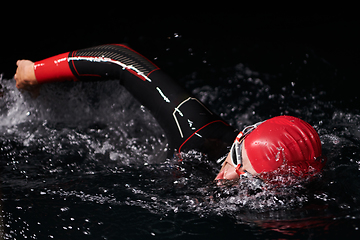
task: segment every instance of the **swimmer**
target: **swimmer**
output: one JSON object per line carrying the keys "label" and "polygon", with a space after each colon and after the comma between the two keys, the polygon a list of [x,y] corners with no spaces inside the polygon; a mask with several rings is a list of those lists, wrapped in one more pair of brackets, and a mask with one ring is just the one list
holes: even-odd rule
{"label": "swimmer", "polygon": [[35,92],[35,96],[41,84],[63,81],[100,81],[118,79],[123,86],[143,105],[148,108],[164,130],[169,143],[171,156],[175,153],[181,155],[182,151],[194,149],[203,153],[213,160],[223,164],[215,180],[219,185],[227,181],[237,181],[244,176],[254,177],[258,179],[266,180],[272,173],[281,174],[280,168],[287,166],[295,170],[293,174],[303,177],[315,172],[320,172],[325,163],[321,157],[322,153],[320,139],[317,133],[311,125],[298,118],[290,116],[280,116],[272,118],[245,128],[240,132],[231,126],[211,111],[201,102],[187,92],[157,66],[143,56],[124,44],[108,44],[64,53],[40,61],[20,60],[16,63],[18,67],[14,76],[17,88]]}

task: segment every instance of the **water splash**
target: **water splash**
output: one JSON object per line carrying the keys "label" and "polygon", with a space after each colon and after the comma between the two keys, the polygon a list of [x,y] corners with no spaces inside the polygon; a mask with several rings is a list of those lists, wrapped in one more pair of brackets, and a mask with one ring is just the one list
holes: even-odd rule
{"label": "water splash", "polygon": [[[224,69],[230,75],[219,80],[220,86],[206,85],[194,87],[192,93],[217,113],[238,128],[278,115],[287,114],[299,117],[311,123],[319,133],[328,163],[323,173],[311,181],[300,181],[294,179],[292,186],[279,186],[262,190],[250,187],[253,180],[247,179],[233,186],[219,187],[211,183],[220,167],[198,152],[192,151],[185,153],[181,162],[177,158],[165,159],[167,143],[162,130],[148,111],[143,107],[116,81],[97,83],[64,83],[43,85],[39,98],[34,99],[26,93],[21,93],[15,88],[13,80],[2,80],[2,100],[0,104],[0,153],[2,172],[2,190],[4,205],[8,207],[7,224],[14,230],[12,220],[21,219],[26,223],[22,229],[34,229],[38,222],[57,232],[42,219],[31,220],[30,215],[42,215],[44,204],[48,207],[54,226],[64,226],[63,231],[78,231],[82,234],[93,234],[105,223],[111,225],[115,218],[107,219],[104,214],[115,216],[121,221],[128,221],[128,217],[142,226],[153,220],[154,229],[142,230],[148,233],[159,234],[160,226],[168,226],[176,236],[182,236],[188,223],[205,221],[210,226],[223,226],[215,219],[230,219],[253,230],[258,227],[283,231],[292,235],[291,229],[305,222],[311,222],[316,226],[323,226],[336,219],[359,219],[358,191],[360,184],[359,113],[335,109],[333,104],[321,99],[325,93],[301,92],[293,82],[276,90],[270,82],[278,77],[253,71],[243,64],[239,64],[232,68]],[[189,88],[196,85],[195,73],[185,77]],[[175,216],[187,216],[191,213],[191,217],[177,221]],[[139,215],[147,216],[150,220],[140,219]],[[127,213],[130,207],[134,213]],[[186,229],[190,232],[195,229]]]}

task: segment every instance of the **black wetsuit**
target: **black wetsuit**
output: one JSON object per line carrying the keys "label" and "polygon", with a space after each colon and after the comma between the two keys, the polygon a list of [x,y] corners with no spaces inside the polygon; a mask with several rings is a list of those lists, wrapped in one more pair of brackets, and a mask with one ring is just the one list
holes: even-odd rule
{"label": "black wetsuit", "polygon": [[[219,117],[203,105],[200,101],[193,97],[153,63],[126,45],[118,44],[108,44],[70,52],[50,58],[55,63],[54,59],[58,58],[58,62],[61,63],[61,57],[67,57],[67,62],[73,76],[69,77],[70,73],[64,74],[59,69],[57,73],[46,73],[46,66],[50,66],[48,70],[50,71],[52,62],[46,65],[51,60],[47,59],[42,61],[36,62],[35,72],[39,82],[51,81],[51,74],[56,75],[52,77],[61,80],[100,81],[110,79],[120,79],[121,84],[143,105],[148,108],[164,130],[169,143],[170,148],[179,152],[186,150],[194,149],[207,154],[212,159],[217,159],[225,155],[228,151],[238,132]],[[41,71],[45,72],[43,75]]]}

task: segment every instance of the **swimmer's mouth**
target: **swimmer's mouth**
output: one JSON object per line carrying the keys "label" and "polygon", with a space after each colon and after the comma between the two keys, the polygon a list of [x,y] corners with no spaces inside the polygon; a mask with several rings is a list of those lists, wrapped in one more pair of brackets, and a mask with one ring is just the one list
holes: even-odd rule
{"label": "swimmer's mouth", "polygon": [[223,187],[232,187],[238,185],[240,180],[236,180],[220,179],[216,179],[212,182],[218,186]]}
{"label": "swimmer's mouth", "polygon": [[242,174],[241,174],[239,179],[228,179],[224,178],[225,172],[226,171],[221,171],[218,175],[213,182],[218,186],[230,187],[238,185],[239,183],[245,179],[251,179],[251,181],[249,182],[252,188],[261,189],[263,189],[266,185],[266,184],[263,180],[258,177],[254,177],[254,176],[247,172],[245,172]]}

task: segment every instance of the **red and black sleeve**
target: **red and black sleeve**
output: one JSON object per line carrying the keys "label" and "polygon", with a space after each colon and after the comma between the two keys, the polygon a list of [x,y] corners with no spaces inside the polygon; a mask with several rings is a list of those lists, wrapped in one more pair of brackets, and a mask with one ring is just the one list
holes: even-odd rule
{"label": "red and black sleeve", "polygon": [[196,149],[212,155],[217,158],[226,153],[228,146],[231,145],[237,134],[237,132],[220,118],[209,110],[198,100],[194,98],[170,77],[162,71],[153,63],[143,56],[127,46],[122,44],[110,44],[64,53],[41,61],[35,62],[34,66],[36,79],[40,83],[45,83],[57,81],[98,81],[114,79],[119,79],[122,85],[142,104],[147,107],[157,120],[164,130],[170,143],[170,147],[178,150],[179,152],[186,149]]}

